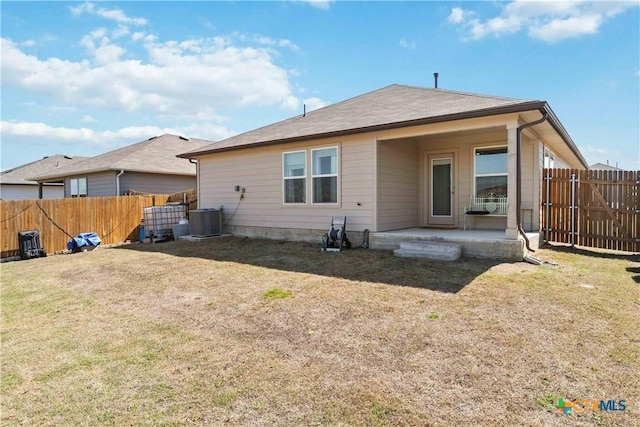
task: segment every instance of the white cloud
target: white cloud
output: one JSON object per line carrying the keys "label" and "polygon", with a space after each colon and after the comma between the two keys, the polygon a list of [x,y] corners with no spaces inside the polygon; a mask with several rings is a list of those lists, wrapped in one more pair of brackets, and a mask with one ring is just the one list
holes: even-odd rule
{"label": "white cloud", "polygon": [[313,6],[314,7],[321,9],[326,10],[330,8],[330,4],[335,0],[301,0]]}
{"label": "white cloud", "polygon": [[51,98],[55,101],[76,105],[85,105],[134,112],[138,111],[175,113],[189,111],[194,112],[233,107],[278,105],[295,106],[287,70],[276,65],[268,48],[232,46],[227,38],[219,37],[211,39],[159,42],[151,35],[141,39],[150,61],[133,58],[122,59],[125,49],[109,40],[104,31],[97,30],[82,39],[82,44],[92,56],[91,60],[70,61],[58,58],[40,58],[25,53],[13,41],[2,39],[2,85],[13,85]]}
{"label": "white cloud", "polygon": [[303,101],[304,105],[306,105],[306,110],[308,111],[312,111],[326,106],[330,104],[316,97],[310,97],[312,98],[308,98]]}
{"label": "white cloud", "polygon": [[120,24],[139,26],[143,26],[148,23],[147,19],[141,18],[134,18],[128,17],[121,9],[109,9],[101,7],[97,7],[93,3],[87,2],[78,6],[69,8],[74,16],[79,16],[85,13],[99,16],[105,19],[114,21]]}
{"label": "white cloud", "polygon": [[0,121],[0,134],[4,140],[29,137],[47,142],[53,141],[74,144],[93,145],[111,149],[141,141],[150,137],[167,133],[199,138],[218,140],[230,137],[234,134],[223,126],[193,124],[183,127],[134,126],[122,128],[114,131],[98,131],[84,127],[80,128],[54,127],[41,122],[20,122]]}
{"label": "white cloud", "polygon": [[604,19],[602,15],[589,15],[585,16],[572,17],[565,19],[555,19],[543,25],[530,27],[529,32],[531,36],[548,42],[552,42],[568,38],[577,37],[581,35],[598,33],[597,32]]}
{"label": "white cloud", "polygon": [[448,21],[455,24],[458,24],[464,21],[466,12],[461,8],[459,7],[454,7],[451,11],[451,12],[448,18]]}
{"label": "white cloud", "polygon": [[[2,86],[22,89],[26,96],[35,95],[46,99],[46,103],[26,107],[25,110],[36,111],[44,104],[59,117],[70,110],[83,127],[69,128],[27,119],[2,122],[2,138],[42,138],[43,142],[57,140],[78,143],[99,144],[107,138],[116,138],[124,144],[166,132],[210,139],[223,139],[235,133],[223,125],[231,119],[230,110],[248,107],[276,107],[298,112],[302,102],[296,95],[305,91],[289,81],[299,72],[281,67],[275,61],[284,52],[294,52],[300,49],[293,41],[260,35],[235,33],[207,38],[172,40],[165,41],[146,31],[130,32],[128,25],[146,25],[146,19],[127,17],[121,10],[101,8],[89,2],[71,9],[75,15],[92,14],[107,18],[105,26],[90,31],[78,41],[86,53],[84,58],[41,57],[23,50],[24,44],[0,38],[2,57],[0,75]],[[97,116],[113,114],[148,123],[168,123],[170,128],[159,126],[131,126],[112,132],[90,130]],[[306,102],[311,110],[326,105],[320,98],[310,98]],[[85,111],[91,111],[92,115],[83,115]],[[101,118],[100,123],[108,123]]]}
{"label": "white cloud", "polygon": [[21,43],[22,46],[29,47],[33,47],[37,44],[35,40],[29,39],[31,40],[27,40]]}
{"label": "white cloud", "polygon": [[407,49],[415,49],[416,47],[416,43],[412,41],[407,41],[406,39],[402,38],[399,42],[400,46]]}
{"label": "white cloud", "polygon": [[546,42],[554,42],[569,38],[596,33],[606,20],[610,19],[629,8],[638,6],[638,2],[599,2],[580,0],[567,1],[547,0],[538,1],[522,0],[515,0],[503,6],[500,15],[484,20],[479,19],[476,12],[456,7],[452,9],[447,21],[460,26],[467,39],[479,39],[489,36],[500,36],[517,32],[526,29],[530,37],[542,40]]}

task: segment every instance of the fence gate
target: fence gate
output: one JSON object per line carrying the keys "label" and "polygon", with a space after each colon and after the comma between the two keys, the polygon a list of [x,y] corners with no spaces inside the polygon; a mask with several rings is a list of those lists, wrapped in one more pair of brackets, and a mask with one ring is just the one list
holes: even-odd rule
{"label": "fence gate", "polygon": [[543,178],[542,210],[544,241],[566,243],[574,245],[609,249],[632,252],[640,252],[640,171],[615,171],[564,169],[544,169]]}

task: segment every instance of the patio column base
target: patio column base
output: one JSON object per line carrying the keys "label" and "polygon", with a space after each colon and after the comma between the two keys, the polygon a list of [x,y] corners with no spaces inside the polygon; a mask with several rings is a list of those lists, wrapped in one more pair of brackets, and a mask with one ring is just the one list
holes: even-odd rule
{"label": "patio column base", "polygon": [[516,240],[519,238],[519,234],[517,229],[506,229],[505,232],[505,238],[511,240]]}

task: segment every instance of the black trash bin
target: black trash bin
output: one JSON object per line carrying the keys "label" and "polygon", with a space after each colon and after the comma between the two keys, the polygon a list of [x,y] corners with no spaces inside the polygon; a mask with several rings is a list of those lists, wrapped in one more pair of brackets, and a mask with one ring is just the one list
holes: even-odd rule
{"label": "black trash bin", "polygon": [[21,259],[28,259],[47,256],[46,252],[41,246],[39,232],[38,230],[31,230],[29,231],[22,231],[18,232],[18,241]]}

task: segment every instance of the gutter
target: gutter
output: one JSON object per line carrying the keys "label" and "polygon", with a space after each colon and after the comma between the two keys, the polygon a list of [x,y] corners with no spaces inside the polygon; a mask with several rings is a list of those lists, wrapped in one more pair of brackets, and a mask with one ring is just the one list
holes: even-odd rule
{"label": "gutter", "polygon": [[120,176],[122,176],[124,174],[125,170],[120,170],[118,174],[116,176],[116,195],[119,196],[120,196]]}
{"label": "gutter", "polygon": [[533,122],[523,124],[516,129],[516,179],[517,183],[516,188],[516,215],[517,229],[524,239],[527,250],[531,252],[536,252],[530,247],[530,243],[522,227],[521,212],[522,195],[521,158],[521,134],[524,129],[540,124],[546,121],[549,115],[545,109],[539,109],[543,117]]}

